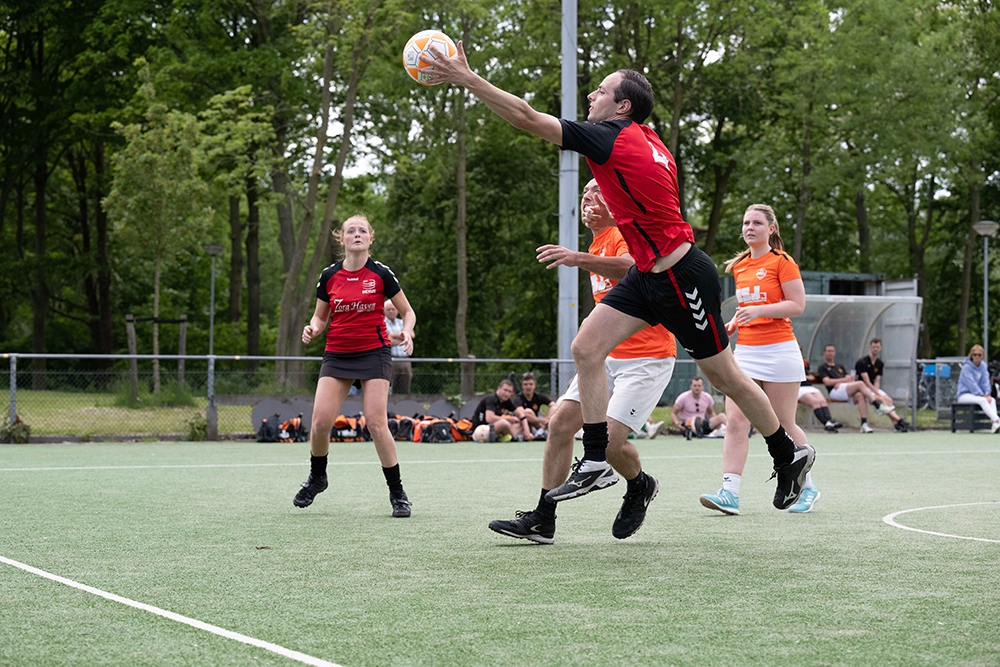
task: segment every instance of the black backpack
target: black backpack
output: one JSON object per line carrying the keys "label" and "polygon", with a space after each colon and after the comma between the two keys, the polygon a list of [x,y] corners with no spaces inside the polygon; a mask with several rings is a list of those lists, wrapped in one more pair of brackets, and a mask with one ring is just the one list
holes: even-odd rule
{"label": "black backpack", "polygon": [[278,438],[277,422],[278,416],[276,413],[273,419],[263,418],[257,433],[257,442],[276,442]]}

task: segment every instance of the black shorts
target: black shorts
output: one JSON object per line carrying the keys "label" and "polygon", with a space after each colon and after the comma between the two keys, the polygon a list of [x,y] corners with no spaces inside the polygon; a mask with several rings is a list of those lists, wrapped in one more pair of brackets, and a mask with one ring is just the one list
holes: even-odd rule
{"label": "black shorts", "polygon": [[651,325],[661,324],[675,335],[679,344],[696,360],[715,356],[728,346],[729,341],[721,313],[721,288],[717,267],[703,251],[695,246],[671,268],[659,273],[640,272],[634,265],[623,278],[600,302],[626,314],[646,321]]}
{"label": "black shorts", "polygon": [[386,346],[358,353],[337,353],[328,351],[324,353],[319,377],[330,377],[353,380],[382,379],[391,381],[392,375],[392,360],[390,348]]}

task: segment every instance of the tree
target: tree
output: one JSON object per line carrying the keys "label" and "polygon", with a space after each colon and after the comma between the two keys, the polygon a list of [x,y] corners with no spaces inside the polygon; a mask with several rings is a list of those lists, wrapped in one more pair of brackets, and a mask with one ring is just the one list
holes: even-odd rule
{"label": "tree", "polygon": [[[141,59],[137,62],[143,83],[138,94],[147,107],[143,123],[115,126],[128,144],[114,159],[114,181],[105,205],[121,238],[133,254],[152,260],[154,273],[153,316],[153,354],[159,354],[160,279],[165,263],[195,248],[207,233],[210,211],[206,204],[207,188],[199,173],[201,138],[196,118],[183,112],[171,111],[156,99],[147,63]],[[154,394],[160,391],[159,362],[154,359]]]}

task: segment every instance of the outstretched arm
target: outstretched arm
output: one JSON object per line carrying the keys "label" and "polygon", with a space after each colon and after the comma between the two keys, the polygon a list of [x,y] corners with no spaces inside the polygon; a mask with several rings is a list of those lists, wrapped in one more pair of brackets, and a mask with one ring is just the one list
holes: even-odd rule
{"label": "outstretched arm", "polygon": [[517,129],[523,130],[557,145],[562,146],[562,127],[558,119],[553,116],[536,111],[525,101],[493,85],[471,70],[465,55],[463,41],[457,43],[457,55],[451,59],[432,46],[438,57],[434,59],[422,54],[420,59],[429,66],[421,70],[430,77],[427,82],[431,84],[448,82],[463,86],[490,108],[494,112]]}

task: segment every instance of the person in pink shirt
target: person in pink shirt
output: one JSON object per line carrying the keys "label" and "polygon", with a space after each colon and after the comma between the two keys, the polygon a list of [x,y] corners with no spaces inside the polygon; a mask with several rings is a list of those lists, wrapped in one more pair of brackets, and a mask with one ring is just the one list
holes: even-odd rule
{"label": "person in pink shirt", "polygon": [[724,434],[727,419],[725,413],[714,413],[714,397],[704,391],[704,380],[696,375],[691,381],[689,390],[679,395],[675,401],[671,415],[673,422],[683,431],[691,430],[695,436],[702,437],[710,434],[714,431],[719,430],[718,436]]}

